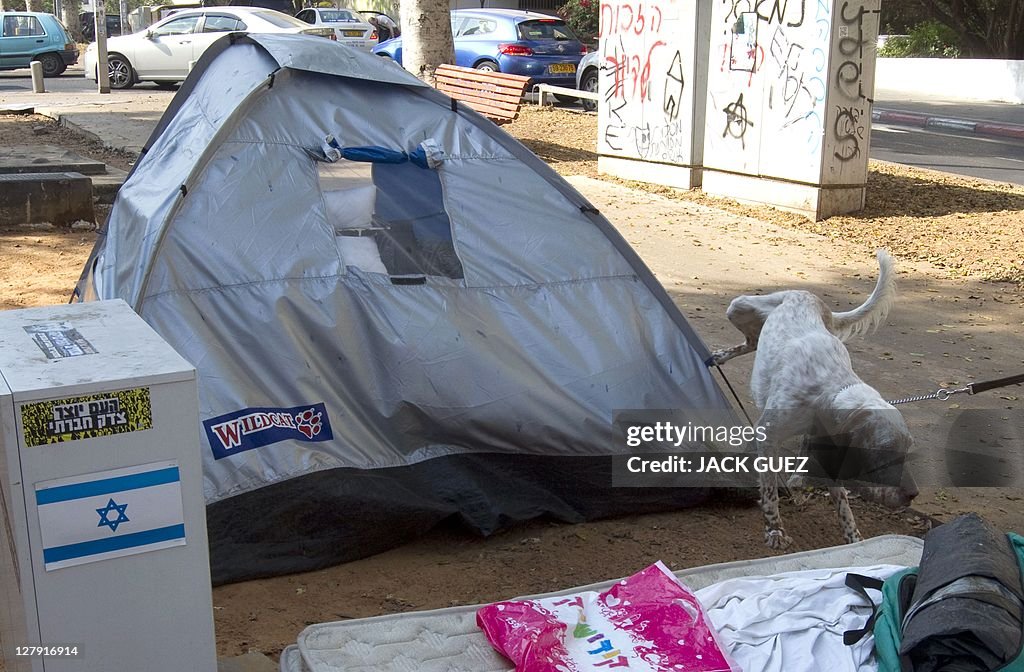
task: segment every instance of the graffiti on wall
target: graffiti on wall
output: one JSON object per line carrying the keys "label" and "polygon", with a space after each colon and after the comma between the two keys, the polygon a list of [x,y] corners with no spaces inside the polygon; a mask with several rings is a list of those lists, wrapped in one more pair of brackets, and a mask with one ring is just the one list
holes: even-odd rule
{"label": "graffiti on wall", "polygon": [[600,92],[603,98],[599,116],[599,145],[602,154],[684,165],[689,164],[691,122],[687,110],[687,75],[690,66],[685,60],[678,17],[668,14],[666,7],[677,7],[675,2],[641,2],[608,0],[601,4],[599,68],[601,72]]}
{"label": "graffiti on wall", "polygon": [[[823,163],[841,165],[861,158],[865,164],[871,100],[865,93],[865,58],[874,58],[872,44],[877,26],[878,0],[714,0],[711,53],[721,60],[710,67],[706,124],[707,151],[706,163],[753,174],[765,174],[817,182]],[[868,25],[869,16],[877,23]]]}
{"label": "graffiti on wall", "polygon": [[835,71],[835,82],[836,92],[847,105],[836,105],[833,133],[835,144],[832,157],[843,163],[862,156],[862,146],[865,142],[865,115],[870,115],[870,105],[874,102],[864,92],[863,72],[866,40],[864,22],[870,12],[861,5],[854,7],[850,2],[844,1],[839,13],[837,49],[840,61]]}

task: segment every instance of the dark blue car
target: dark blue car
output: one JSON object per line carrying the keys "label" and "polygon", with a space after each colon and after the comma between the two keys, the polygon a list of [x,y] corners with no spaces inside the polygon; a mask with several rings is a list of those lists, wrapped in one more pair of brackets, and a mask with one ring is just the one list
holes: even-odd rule
{"label": "dark blue car", "polygon": [[[497,9],[467,9],[451,11],[455,51],[455,64],[460,66],[527,76],[531,78],[531,84],[546,83],[572,88],[576,86],[575,74],[578,63],[587,50],[562,19],[544,14],[519,10]],[[402,38],[399,37],[377,45],[372,52],[402,62]]]}

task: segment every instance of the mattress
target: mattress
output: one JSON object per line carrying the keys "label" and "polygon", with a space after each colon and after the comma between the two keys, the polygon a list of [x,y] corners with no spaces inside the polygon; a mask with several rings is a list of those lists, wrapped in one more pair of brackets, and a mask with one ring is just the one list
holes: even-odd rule
{"label": "mattress", "polygon": [[[475,615],[480,604],[311,625],[301,632],[296,645],[286,648],[281,657],[281,672],[512,672],[509,662],[493,650],[476,624]],[[725,580],[740,577],[769,576],[785,572],[838,567],[864,567],[883,564],[909,566],[918,565],[923,547],[923,540],[899,535],[884,535],[853,544],[765,558],[717,564],[677,571],[676,576],[695,591]],[[546,597],[589,590],[603,591],[618,579],[614,579],[528,598]]]}

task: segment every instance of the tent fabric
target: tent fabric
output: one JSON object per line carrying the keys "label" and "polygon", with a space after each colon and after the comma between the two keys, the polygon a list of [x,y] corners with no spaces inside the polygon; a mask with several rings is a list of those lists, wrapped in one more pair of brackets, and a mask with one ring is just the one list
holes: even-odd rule
{"label": "tent fabric", "polygon": [[[221,581],[309,568],[362,556],[409,538],[450,516],[485,534],[513,521],[548,515],[567,520],[692,504],[706,496],[700,489],[618,491],[611,487],[608,458],[629,450],[611,434],[614,412],[629,409],[688,409],[693,423],[736,419],[705,365],[709,351],[638,256],[595,208],[526,148],[469,108],[452,108],[449,99],[383,59],[307,36],[230,35],[211,46],[176,96],[122,189],[76,293],[83,299],[123,298],[198,370],[204,478],[216,579]],[[345,164],[342,149],[357,150],[357,158],[425,157],[428,169],[411,162]],[[246,507],[257,501],[274,527],[255,521]],[[338,154],[329,162],[323,148],[333,136]],[[337,184],[331,169],[340,166],[352,174]]]}

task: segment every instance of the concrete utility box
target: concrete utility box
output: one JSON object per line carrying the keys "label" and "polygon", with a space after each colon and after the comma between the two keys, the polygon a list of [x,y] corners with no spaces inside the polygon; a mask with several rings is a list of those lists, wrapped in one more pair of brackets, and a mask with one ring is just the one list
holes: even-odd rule
{"label": "concrete utility box", "polygon": [[621,177],[685,188],[701,185],[706,80],[708,56],[708,34],[711,18],[712,0],[655,0],[651,2],[633,3],[629,0],[612,0],[601,3],[599,50],[598,171]]}
{"label": "concrete utility box", "polygon": [[[216,671],[206,524],[198,441],[197,392],[194,370],[121,300],[0,312],[0,478],[3,532],[0,544],[0,641],[7,672]],[[49,656],[22,656],[37,646],[49,648]]]}
{"label": "concrete utility box", "polygon": [[741,201],[769,204],[819,219],[864,208],[880,0],[733,0],[715,3],[712,19],[711,47],[704,143],[704,190],[708,193],[731,197]]}

